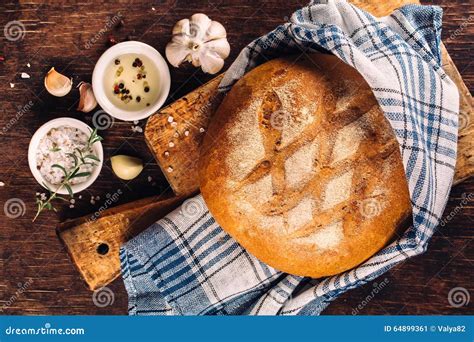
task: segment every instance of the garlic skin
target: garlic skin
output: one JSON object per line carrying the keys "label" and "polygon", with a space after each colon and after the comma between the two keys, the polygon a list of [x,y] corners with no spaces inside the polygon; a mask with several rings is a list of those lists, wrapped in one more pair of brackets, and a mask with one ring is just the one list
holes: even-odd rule
{"label": "garlic skin", "polygon": [[226,31],[222,24],[216,21],[212,21],[206,14],[198,13],[191,16],[190,19],[183,19],[177,22],[174,27],[172,32],[173,36],[171,41],[167,44],[165,52],[168,60],[171,65],[178,67],[185,61],[192,63],[195,67],[201,67],[204,73],[214,74],[220,71],[224,65],[224,61],[229,55],[231,49],[226,37]]}
{"label": "garlic skin", "polygon": [[79,88],[80,95],[80,99],[79,104],[77,110],[87,113],[91,111],[97,106],[97,102],[94,95],[91,84],[84,82],[80,82],[78,86]]}
{"label": "garlic skin", "polygon": [[58,72],[52,67],[45,77],[44,82],[45,87],[48,92],[52,95],[58,97],[62,97],[68,94],[72,88],[72,78],[70,79],[63,75]]}
{"label": "garlic skin", "polygon": [[141,160],[137,158],[125,155],[118,155],[111,157],[111,163],[113,171],[117,177],[123,180],[131,180],[135,178],[140,174],[143,169],[143,164]]}

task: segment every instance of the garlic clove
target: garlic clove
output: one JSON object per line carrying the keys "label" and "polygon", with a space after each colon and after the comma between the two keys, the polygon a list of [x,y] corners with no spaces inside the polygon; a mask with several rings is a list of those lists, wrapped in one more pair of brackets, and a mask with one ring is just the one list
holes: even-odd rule
{"label": "garlic clove", "polygon": [[202,13],[196,13],[198,14],[193,14],[190,19],[190,35],[191,37],[195,37],[197,39],[203,39],[207,30],[211,24],[212,20],[206,15]]}
{"label": "garlic clove", "polygon": [[203,71],[210,74],[214,74],[220,71],[222,68],[224,64],[224,60],[221,58],[216,54],[210,51],[206,51],[208,52],[203,52],[203,54],[200,58],[201,63],[201,67]]}
{"label": "garlic clove", "polygon": [[224,59],[229,55],[230,51],[230,47],[226,39],[219,39],[207,43],[204,48],[200,52],[199,59],[201,63],[201,67],[203,71],[210,74],[214,74],[220,71],[224,65]]}
{"label": "garlic clove", "polygon": [[79,104],[77,110],[87,113],[91,111],[97,106],[97,102],[94,95],[91,84],[85,82],[81,82],[79,85],[80,99]]}
{"label": "garlic clove", "polygon": [[117,155],[112,157],[111,158],[111,163],[113,171],[118,178],[125,180],[131,180],[135,178],[140,174],[143,169],[143,164],[141,160],[137,158],[129,156],[123,155]]}
{"label": "garlic clove", "polygon": [[68,94],[72,88],[72,84],[73,84],[72,80],[58,72],[52,67],[45,77],[44,82],[45,87],[50,94],[54,96],[60,97],[64,96]]}
{"label": "garlic clove", "polygon": [[173,28],[172,33],[172,35],[176,35],[180,34],[189,35],[190,33],[190,23],[189,19],[183,19],[179,21],[178,21]]}
{"label": "garlic clove", "polygon": [[225,59],[229,56],[230,52],[230,46],[227,40],[228,39],[223,38],[221,39],[217,39],[206,43],[205,46],[206,50],[211,51],[217,54],[220,58]]}
{"label": "garlic clove", "polygon": [[205,36],[205,40],[208,41],[216,39],[225,38],[226,38],[226,31],[224,27],[221,23],[214,21],[212,21],[210,25],[207,29]]}
{"label": "garlic clove", "polygon": [[180,37],[179,41],[174,41],[170,43],[166,46],[165,53],[166,56],[170,64],[174,66],[175,67],[179,67],[186,59],[189,54],[189,50],[183,48],[184,42],[183,44],[184,39]]}

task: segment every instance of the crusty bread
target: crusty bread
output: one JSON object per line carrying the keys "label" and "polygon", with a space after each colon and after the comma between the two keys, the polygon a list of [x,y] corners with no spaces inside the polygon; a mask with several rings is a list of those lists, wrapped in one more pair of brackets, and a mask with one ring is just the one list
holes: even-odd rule
{"label": "crusty bread", "polygon": [[408,190],[398,144],[390,126],[365,80],[353,69],[333,56],[313,55],[309,58],[272,60],[254,69],[235,84],[213,117],[202,147],[200,161],[200,177],[201,191],[210,211],[218,223],[245,248],[259,259],[276,269],[296,275],[318,277],[336,274],[354,267],[373,255],[393,238],[397,229],[409,216],[411,210]]}

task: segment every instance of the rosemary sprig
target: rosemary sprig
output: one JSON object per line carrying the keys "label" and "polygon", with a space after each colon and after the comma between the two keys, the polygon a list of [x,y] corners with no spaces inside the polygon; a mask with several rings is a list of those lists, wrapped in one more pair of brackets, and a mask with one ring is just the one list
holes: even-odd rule
{"label": "rosemary sprig", "polygon": [[51,190],[44,182],[43,184],[49,192],[49,196],[45,199],[39,198],[36,199],[37,209],[36,215],[33,219],[33,223],[37,219],[41,212],[46,209],[49,210],[57,211],[53,205],[52,201],[56,199],[68,202],[69,200],[66,198],[58,195],[58,191],[64,188],[68,191],[69,196],[73,199],[74,195],[70,182],[72,179],[76,178],[89,176],[92,172],[79,172],[83,165],[90,165],[95,166],[95,162],[100,162],[99,158],[92,154],[86,154],[91,148],[93,144],[103,140],[97,133],[97,129],[94,129],[90,134],[85,147],[81,149],[76,148],[73,153],[66,154],[73,159],[74,164],[71,170],[67,170],[63,165],[55,164],[50,167],[59,169],[63,172],[64,178],[55,191]]}

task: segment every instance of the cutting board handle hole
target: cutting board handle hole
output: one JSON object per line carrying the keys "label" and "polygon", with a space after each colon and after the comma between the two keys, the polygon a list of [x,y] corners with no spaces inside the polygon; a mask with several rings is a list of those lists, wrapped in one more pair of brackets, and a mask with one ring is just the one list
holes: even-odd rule
{"label": "cutting board handle hole", "polygon": [[101,255],[105,255],[109,252],[109,248],[108,244],[104,243],[101,243],[97,248],[97,253]]}

